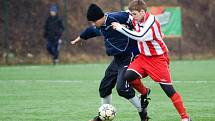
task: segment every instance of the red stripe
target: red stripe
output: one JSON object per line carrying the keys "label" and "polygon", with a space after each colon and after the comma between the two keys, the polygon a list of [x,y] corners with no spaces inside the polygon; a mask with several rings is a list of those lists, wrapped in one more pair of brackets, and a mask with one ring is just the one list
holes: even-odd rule
{"label": "red stripe", "polygon": [[163,40],[160,40],[156,39],[157,42],[160,46],[163,52],[164,53],[168,51],[168,50]]}
{"label": "red stripe", "polygon": [[134,19],[132,19],[132,23],[134,27],[135,31],[136,29],[136,23]]}
{"label": "red stripe", "polygon": [[[157,55],[157,53],[151,41],[148,41],[146,42],[149,48],[151,55]],[[153,38],[154,41],[156,39],[155,30],[154,32],[154,27],[153,26],[151,27]]]}
{"label": "red stripe", "polygon": [[139,41],[141,42],[138,43],[140,47],[140,51],[139,49],[140,53],[141,53],[145,55],[144,53],[144,49],[143,42]]}
{"label": "red stripe", "polygon": [[158,28],[160,36],[162,37],[162,35],[160,25],[158,21],[156,20],[155,22]]}
{"label": "red stripe", "polygon": [[[167,47],[166,46],[166,45],[163,40],[158,40],[158,38],[156,36],[154,40],[156,40],[156,41],[160,46],[163,52],[164,53],[168,51]],[[156,25],[157,25],[160,36],[162,37],[160,25],[158,21],[156,21]]]}

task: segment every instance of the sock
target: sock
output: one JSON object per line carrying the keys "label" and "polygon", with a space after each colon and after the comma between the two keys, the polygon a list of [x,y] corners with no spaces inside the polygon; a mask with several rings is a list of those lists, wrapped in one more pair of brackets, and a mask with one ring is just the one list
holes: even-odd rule
{"label": "sock", "polygon": [[109,95],[104,98],[101,98],[101,101],[102,105],[105,104],[111,104],[112,98],[112,94]]}
{"label": "sock", "polygon": [[143,111],[142,110],[140,99],[136,96],[132,97],[134,98],[129,99],[129,100],[138,111],[139,112]]}
{"label": "sock", "polygon": [[139,78],[135,80],[129,82],[129,84],[131,84],[133,88],[135,88],[141,95],[145,95],[147,93],[147,89],[146,88],[143,84]]}
{"label": "sock", "polygon": [[181,117],[181,119],[188,118],[188,113],[187,115],[186,110],[184,106],[180,95],[178,95],[180,94],[176,92],[171,98],[173,104],[177,110],[179,114]]}

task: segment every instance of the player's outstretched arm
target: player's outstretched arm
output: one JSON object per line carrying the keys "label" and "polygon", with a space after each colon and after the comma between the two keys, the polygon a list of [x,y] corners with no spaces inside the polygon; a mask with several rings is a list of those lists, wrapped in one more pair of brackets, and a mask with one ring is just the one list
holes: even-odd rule
{"label": "player's outstretched arm", "polygon": [[102,36],[101,33],[101,31],[94,26],[89,26],[91,27],[87,27],[83,32],[81,32],[80,36],[79,36],[74,40],[69,42],[72,44],[75,44],[81,40],[81,39],[86,40],[94,37],[101,36]]}
{"label": "player's outstretched arm", "polygon": [[149,30],[155,22],[155,20],[154,16],[150,16],[148,20],[145,22],[145,26],[141,30],[140,32],[133,31],[128,29],[122,25],[116,22],[113,22],[112,25],[113,29],[114,29],[127,36],[130,38],[131,38],[138,41],[148,41],[145,39]]}
{"label": "player's outstretched arm", "polygon": [[80,36],[79,36],[74,40],[70,41],[70,42],[73,46],[75,44],[81,40]]}

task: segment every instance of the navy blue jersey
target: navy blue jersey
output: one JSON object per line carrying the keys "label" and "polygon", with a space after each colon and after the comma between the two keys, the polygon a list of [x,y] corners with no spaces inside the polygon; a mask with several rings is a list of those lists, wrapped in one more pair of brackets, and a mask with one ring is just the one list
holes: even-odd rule
{"label": "navy blue jersey", "polygon": [[130,29],[132,28],[132,24],[131,15],[127,12],[110,12],[112,13],[107,13],[105,14],[106,18],[104,25],[103,25],[99,28],[94,27],[96,26],[91,26],[85,29],[86,30],[82,32],[80,36],[81,38],[86,40],[87,39],[98,36],[104,36],[104,39],[106,51],[107,55],[111,56],[120,55],[126,55],[131,53],[132,52],[138,53],[138,50],[136,41],[130,40],[128,37],[113,29],[111,25],[112,22],[117,22],[126,26]]}

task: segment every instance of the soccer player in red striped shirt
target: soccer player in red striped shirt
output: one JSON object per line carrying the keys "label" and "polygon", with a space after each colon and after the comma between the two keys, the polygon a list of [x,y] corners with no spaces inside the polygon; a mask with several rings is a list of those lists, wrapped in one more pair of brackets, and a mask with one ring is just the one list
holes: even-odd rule
{"label": "soccer player in red striped shirt", "polygon": [[[114,22],[112,24],[113,28],[125,35],[133,39],[138,41],[138,46],[139,50],[141,53],[129,66],[125,74],[125,78],[126,78],[128,82],[133,83],[132,85],[135,89],[141,92],[142,96],[146,98],[147,96],[147,89],[139,84],[141,78],[143,78],[147,76],[150,76],[155,82],[159,83],[161,87],[166,94],[171,100],[173,104],[177,110],[181,118],[181,121],[191,121],[187,113],[180,95],[174,88],[172,84],[172,81],[170,75],[169,62],[168,51],[167,47],[162,38],[163,34],[162,34],[159,22],[156,20],[155,16],[154,16],[148,12],[147,11],[147,7],[144,1],[142,0],[135,0],[129,3],[129,9],[133,17],[134,17],[133,24],[135,31],[132,31],[126,28],[122,25],[118,23]],[[137,83],[136,86],[134,83]],[[147,118],[146,121],[148,120]]]}

